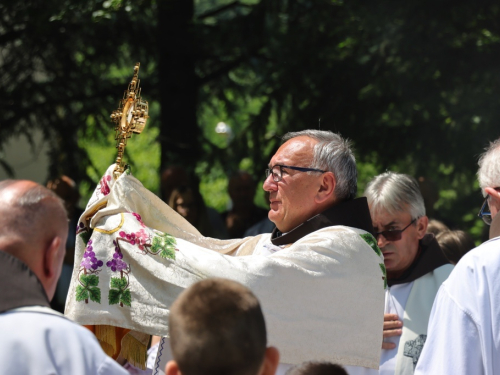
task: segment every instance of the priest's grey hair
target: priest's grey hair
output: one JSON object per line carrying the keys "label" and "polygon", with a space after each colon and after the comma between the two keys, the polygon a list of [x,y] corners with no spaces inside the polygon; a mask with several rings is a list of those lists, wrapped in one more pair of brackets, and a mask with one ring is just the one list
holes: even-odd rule
{"label": "priest's grey hair", "polygon": [[408,175],[392,172],[386,172],[373,178],[368,184],[365,190],[365,195],[367,198],[371,214],[376,215],[380,210],[384,210],[390,214],[401,212],[409,211],[412,219],[420,218],[426,214],[424,202],[418,183],[414,178]]}
{"label": "priest's grey hair", "polygon": [[484,153],[480,156],[478,164],[479,164],[479,169],[477,173],[479,184],[482,190],[483,196],[487,196],[483,188],[490,187],[494,188],[496,187],[500,187],[500,138],[492,142],[490,142],[489,146],[486,148]]}
{"label": "priest's grey hair", "polygon": [[330,131],[314,130],[303,130],[305,131],[291,132],[285,134],[282,140],[285,142],[293,138],[301,136],[306,136],[314,139],[318,141],[314,148],[313,162],[310,168],[314,168],[329,171],[333,173],[336,179],[335,195],[339,202],[354,199],[357,192],[357,173],[355,157],[352,150],[350,141],[341,137],[340,135]]}

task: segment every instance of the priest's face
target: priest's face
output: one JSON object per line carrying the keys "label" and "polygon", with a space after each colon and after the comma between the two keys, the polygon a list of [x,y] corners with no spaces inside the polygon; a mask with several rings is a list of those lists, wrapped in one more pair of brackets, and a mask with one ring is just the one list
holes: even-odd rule
{"label": "priest's face", "polygon": [[[271,173],[264,182],[263,189],[269,193],[270,210],[268,214],[269,218],[281,232],[288,232],[320,212],[321,210],[315,200],[315,195],[321,184],[321,173],[307,173],[284,167],[282,169],[282,177],[280,181],[275,182]],[[307,136],[300,136],[289,140],[280,147],[269,163],[269,168],[279,165],[283,165],[307,168],[311,166],[313,159],[313,149],[317,141]]]}
{"label": "priest's face", "polygon": [[425,234],[427,226],[427,217],[425,216],[413,221],[409,210],[394,213],[390,213],[383,209],[379,209],[374,215],[372,212],[372,221],[375,232],[378,233],[386,231],[400,231],[400,239],[392,238],[391,234],[387,234],[387,238],[383,233],[377,235],[377,239],[378,245],[384,256],[384,261],[389,279],[397,278],[403,274],[405,270],[409,268],[417,256],[419,245],[419,241]]}

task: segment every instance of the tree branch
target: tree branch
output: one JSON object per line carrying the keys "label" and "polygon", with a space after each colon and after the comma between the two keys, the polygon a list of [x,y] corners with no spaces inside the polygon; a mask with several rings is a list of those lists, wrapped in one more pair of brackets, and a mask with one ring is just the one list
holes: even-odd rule
{"label": "tree branch", "polygon": [[218,14],[237,6],[246,7],[246,8],[250,8],[251,6],[246,4],[242,4],[237,0],[213,10],[208,11],[202,14],[197,17],[198,20],[202,20],[202,19],[217,15]]}

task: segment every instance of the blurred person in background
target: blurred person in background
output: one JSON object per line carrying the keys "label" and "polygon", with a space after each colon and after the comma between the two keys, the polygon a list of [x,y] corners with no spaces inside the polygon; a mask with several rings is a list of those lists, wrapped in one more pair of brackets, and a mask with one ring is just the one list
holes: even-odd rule
{"label": "blurred person in background", "polygon": [[[244,236],[245,237],[251,236],[255,236],[259,234],[267,233],[271,233],[274,230],[275,226],[273,222],[266,216],[266,217],[260,220],[260,221],[253,225],[245,231]],[[265,201],[269,203],[269,197],[270,195],[268,191],[264,191]]]}
{"label": "blurred person in background", "polygon": [[69,229],[68,236],[66,243],[66,254],[64,260],[60,278],[59,278],[54,298],[51,302],[51,307],[60,312],[64,312],[64,308],[73,270],[75,249],[76,233],[76,228],[83,210],[78,205],[80,196],[76,182],[67,176],[63,175],[58,178],[48,181],[46,187],[51,190],[60,197],[63,201],[67,212]]}
{"label": "blurred person in background", "polygon": [[[199,180],[193,176],[189,176],[185,168],[178,166],[170,166],[163,171],[161,175],[161,199],[184,217],[204,235],[215,238],[222,239],[228,238],[224,222],[220,214],[213,208],[206,205],[199,191]],[[190,220],[185,216],[190,215]],[[171,196],[175,191],[175,197]]]}
{"label": "blurred person in background", "polygon": [[433,235],[436,236],[440,233],[443,232],[450,231],[450,228],[445,224],[443,222],[436,219],[430,219],[427,228],[427,233],[435,234]]}
{"label": "blurred person in background", "polygon": [[436,237],[442,251],[451,264],[456,265],[461,258],[468,252],[474,248],[475,246],[474,242],[469,234],[463,231],[459,230],[455,230],[453,231],[446,231],[439,233]]}
{"label": "blurred person in background", "polygon": [[223,238],[226,232],[222,232],[212,225],[213,221],[210,219],[207,208],[199,191],[191,186],[182,185],[174,189],[171,194],[168,204],[171,207],[188,221],[204,236],[215,238]]}
{"label": "blurred person in background", "polygon": [[243,238],[246,230],[263,219],[267,217],[268,211],[255,205],[254,200],[256,189],[256,183],[250,174],[244,171],[240,171],[231,176],[228,185],[228,192],[231,199],[232,208],[222,214],[225,223],[229,238]]}

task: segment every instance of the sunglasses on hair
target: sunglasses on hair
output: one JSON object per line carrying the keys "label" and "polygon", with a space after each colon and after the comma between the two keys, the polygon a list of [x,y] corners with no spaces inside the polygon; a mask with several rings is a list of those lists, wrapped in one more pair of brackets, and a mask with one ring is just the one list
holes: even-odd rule
{"label": "sunglasses on hair", "polygon": [[400,230],[390,230],[378,232],[375,233],[375,238],[379,239],[378,238],[378,236],[381,235],[388,241],[397,241],[401,240],[402,236],[402,233],[411,225],[418,219],[416,218],[415,218],[404,228]]}

